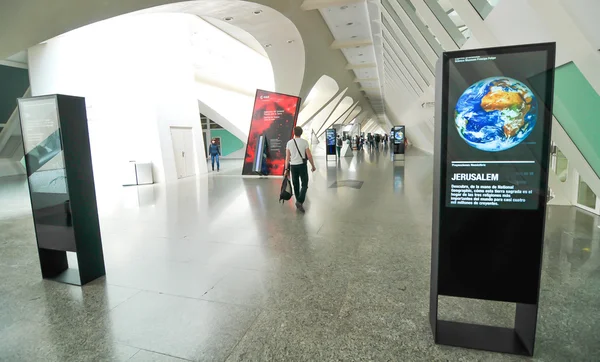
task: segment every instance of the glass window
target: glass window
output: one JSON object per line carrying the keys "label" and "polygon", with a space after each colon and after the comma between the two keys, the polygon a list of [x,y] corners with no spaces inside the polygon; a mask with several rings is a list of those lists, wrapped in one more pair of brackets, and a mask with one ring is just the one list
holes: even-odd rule
{"label": "glass window", "polygon": [[389,41],[384,34],[384,54],[387,54],[389,58],[394,60],[394,63],[397,67],[405,76],[410,83],[422,90],[431,84],[427,80],[418,76],[418,72],[415,71],[416,69],[409,59],[404,56],[404,59],[400,53],[392,46],[390,40]]}
{"label": "glass window", "polygon": [[568,178],[568,160],[561,150],[557,148],[556,155],[556,167],[555,172],[561,182],[566,182]]}
{"label": "glass window", "polygon": [[485,19],[491,12],[494,7],[498,4],[500,0],[469,0],[471,4],[476,10],[479,14],[482,19]]}
{"label": "glass window", "polygon": [[578,204],[594,210],[596,209],[597,196],[585,182],[580,178],[579,179],[578,189],[577,196],[577,202]]}
{"label": "glass window", "polygon": [[467,40],[471,37],[471,32],[470,30],[457,12],[452,7],[451,3],[447,0],[425,0],[425,2],[437,19],[454,41],[459,48],[463,46]]}
{"label": "glass window", "polygon": [[[433,63],[429,62],[423,50],[419,46],[397,14],[387,0],[384,0],[382,3],[384,8],[387,12],[390,15],[391,19],[400,30],[400,31],[408,41],[414,49],[420,58],[430,70],[433,74],[435,71],[435,66]],[[383,23],[387,30],[396,37],[396,33],[391,25],[385,17],[383,17]],[[413,63],[418,64],[415,63],[416,59],[413,59]],[[402,44],[399,40],[398,44]]]}
{"label": "glass window", "polygon": [[416,9],[409,0],[397,0],[398,4],[399,4],[427,42],[435,53],[439,56],[443,52],[442,48],[430,30],[425,24],[425,23],[417,13]]}

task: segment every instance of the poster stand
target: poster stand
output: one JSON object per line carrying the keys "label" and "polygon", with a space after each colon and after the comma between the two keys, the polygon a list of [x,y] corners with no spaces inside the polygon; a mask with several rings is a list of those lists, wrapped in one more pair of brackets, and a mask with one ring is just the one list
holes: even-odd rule
{"label": "poster stand", "polygon": [[283,176],[285,170],[286,146],[293,136],[293,130],[296,124],[300,107],[301,99],[295,96],[262,90],[256,90],[253,110],[242,171],[242,176]]}
{"label": "poster stand", "polygon": [[[438,62],[436,76],[433,222],[429,317],[434,340],[437,344],[530,356],[534,354],[543,250],[554,80],[556,43],[539,44],[468,50],[444,53]],[[443,296],[515,303],[516,309],[513,328],[474,324],[438,319],[438,296]],[[498,132],[482,135],[482,124],[490,131],[495,126],[487,120],[500,119],[506,123]],[[489,229],[489,219],[501,227]],[[508,107],[512,113],[504,112]]]}

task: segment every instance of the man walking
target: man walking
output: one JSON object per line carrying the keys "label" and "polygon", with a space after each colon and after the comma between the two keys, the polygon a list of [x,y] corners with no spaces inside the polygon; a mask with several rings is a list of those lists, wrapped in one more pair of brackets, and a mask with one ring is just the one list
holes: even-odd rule
{"label": "man walking", "polygon": [[336,143],[337,155],[338,159],[340,158],[341,150],[343,146],[343,143],[341,138],[340,135],[337,135]]}
{"label": "man walking", "polygon": [[214,173],[215,167],[215,162],[216,160],[217,168],[217,172],[221,171],[220,170],[220,162],[219,158],[221,154],[220,146],[217,144],[216,139],[213,139],[210,146],[209,147],[209,153],[211,157],[212,170]]}
{"label": "man walking", "polygon": [[312,173],[316,170],[314,163],[313,157],[309,148],[308,141],[301,138],[303,131],[302,127],[295,127],[293,132],[295,137],[287,143],[286,148],[285,177],[286,175],[286,178],[291,170],[292,178],[292,182],[296,199],[295,205],[300,212],[305,212],[303,205],[305,200],[309,182],[307,162],[310,162]]}

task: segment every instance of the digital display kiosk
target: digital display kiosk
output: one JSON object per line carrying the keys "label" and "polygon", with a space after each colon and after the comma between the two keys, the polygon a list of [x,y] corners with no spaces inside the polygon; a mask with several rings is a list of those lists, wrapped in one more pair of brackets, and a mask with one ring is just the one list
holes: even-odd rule
{"label": "digital display kiosk", "polygon": [[326,156],[335,155],[336,155],[336,130],[334,129],[327,129],[326,132]]}
{"label": "digital display kiosk", "polygon": [[[85,103],[85,98],[60,95],[18,99],[25,158],[25,162],[38,249],[43,277],[70,284],[83,285],[105,274],[105,270],[97,209]],[[70,268],[67,259],[67,252],[73,252],[77,255],[78,268]]]}
{"label": "digital display kiosk", "polygon": [[405,126],[395,126],[392,130],[392,137],[394,144],[394,154],[404,154],[405,152]]}
{"label": "digital display kiosk", "polygon": [[[460,51],[444,53],[438,64],[436,95],[435,161],[430,315],[432,329],[436,343],[516,354],[532,355],[535,337],[544,232],[554,78],[555,43]],[[438,295],[517,303],[514,328],[501,328],[438,320]]]}

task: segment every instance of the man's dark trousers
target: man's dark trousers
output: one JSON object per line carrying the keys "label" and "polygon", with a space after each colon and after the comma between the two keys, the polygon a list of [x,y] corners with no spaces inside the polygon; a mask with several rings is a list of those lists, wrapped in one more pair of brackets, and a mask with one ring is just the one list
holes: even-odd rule
{"label": "man's dark trousers", "polygon": [[[298,165],[291,165],[292,180],[296,201],[303,205],[305,200],[308,187],[308,183],[309,179],[308,174],[308,168],[306,164],[302,164]],[[299,185],[301,181],[302,186]]]}

